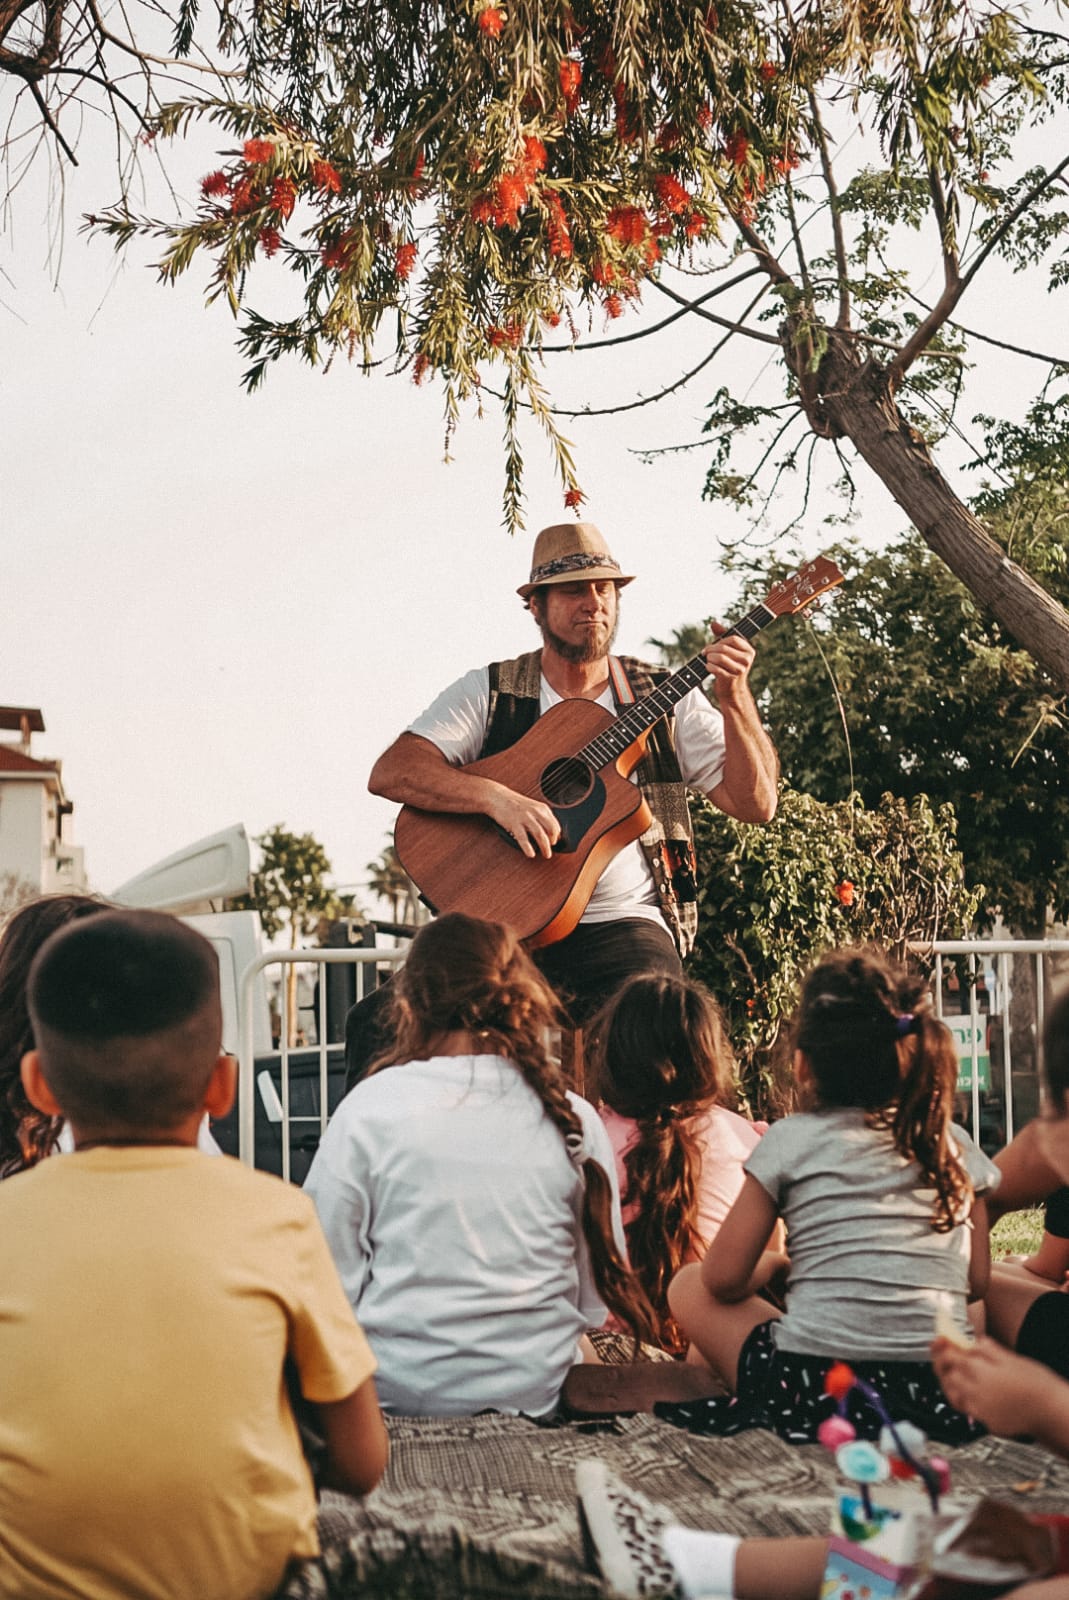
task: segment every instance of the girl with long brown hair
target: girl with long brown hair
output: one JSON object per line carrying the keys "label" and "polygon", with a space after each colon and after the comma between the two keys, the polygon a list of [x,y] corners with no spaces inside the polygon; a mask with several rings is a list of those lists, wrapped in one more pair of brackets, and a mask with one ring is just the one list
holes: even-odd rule
{"label": "girl with long brown hair", "polygon": [[392,988],[391,1049],[346,1097],[328,1126],[307,1181],[349,1297],[378,1359],[377,1385],[384,1409],[407,1414],[462,1415],[489,1408],[543,1416],[554,1408],[585,1328],[602,1325],[608,1307],[641,1339],[651,1336],[654,1321],[640,1286],[626,1264],[611,1148],[594,1108],[567,1089],[546,1048],[546,1031],[560,1019],[556,1000],[511,929],[454,912],[421,929]]}
{"label": "girl with long brown hair", "polygon": [[106,902],[84,894],[66,893],[41,896],[22,905],[9,917],[0,934],[0,1178],[6,1178],[43,1160],[58,1148],[63,1119],[50,1117],[32,1106],[23,1089],[20,1073],[21,1058],[35,1045],[27,1003],[27,981],[34,956],[50,935],[70,922],[108,909]]}
{"label": "girl with long brown hair", "polygon": [[[773,1124],[747,1160],[744,1187],[701,1264],[683,1267],[669,1290],[670,1307],[692,1342],[733,1391],[731,1398],[658,1408],[661,1415],[698,1431],[726,1434],[757,1426],[770,1428],[792,1442],[809,1442],[836,1402],[824,1393],[825,1373],[839,1359],[879,1390],[893,1417],[914,1422],[932,1438],[961,1443],[980,1430],[945,1400],[928,1357],[938,1311],[967,1334],[966,1301],[984,1294],[990,1266],[984,1190],[998,1183],[995,1167],[952,1119],[958,1059],[949,1030],[933,1016],[924,982],[872,951],[846,950],[826,955],[804,981],[795,1035],[795,1074],[808,1108]],[[777,1217],[786,1223],[790,1271],[783,1314],[757,1296],[767,1271],[766,1242]],[[881,1419],[856,1391],[850,1418],[862,1437],[877,1437]]]}
{"label": "girl with long brown hair", "polygon": [[660,1344],[674,1353],[683,1353],[688,1342],[668,1310],[667,1286],[679,1267],[702,1257],[741,1190],[744,1177],[743,1164],[765,1129],[733,1111],[735,1060],[716,1001],[702,985],[681,976],[653,972],[628,979],[592,1025],[591,1071],[601,1100],[599,1110],[614,1150],[630,1261],[658,1316]]}

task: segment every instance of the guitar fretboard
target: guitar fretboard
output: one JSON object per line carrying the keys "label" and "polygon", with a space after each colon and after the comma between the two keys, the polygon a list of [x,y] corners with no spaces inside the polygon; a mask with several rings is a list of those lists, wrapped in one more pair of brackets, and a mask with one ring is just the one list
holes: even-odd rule
{"label": "guitar fretboard", "polygon": [[[699,687],[710,675],[703,655],[697,655],[660,684],[650,693],[624,710],[612,726],[578,751],[576,758],[597,772],[624,753],[638,737],[668,713],[689,691]],[[726,632],[750,639],[776,619],[777,614],[762,602]]]}

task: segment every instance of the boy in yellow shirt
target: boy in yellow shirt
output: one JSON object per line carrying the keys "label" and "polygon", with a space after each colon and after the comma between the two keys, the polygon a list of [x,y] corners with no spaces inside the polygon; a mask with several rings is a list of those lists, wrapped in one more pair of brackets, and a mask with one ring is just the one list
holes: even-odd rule
{"label": "boy in yellow shirt", "polygon": [[217,961],[208,941],[170,916],[116,910],[71,925],[47,940],[30,973],[29,1002],[37,1047],[22,1062],[23,1083],[33,1104],[70,1121],[76,1149],[0,1184],[0,1596],[20,1599],[261,1600],[279,1587],[290,1560],[317,1554],[315,1493],[287,1393],[283,1366],[292,1360],[304,1398],[317,1406],[327,1446],[326,1482],[359,1495],[370,1490],[384,1471],[388,1445],[372,1379],[375,1361],[348,1305],[310,1202],[289,1184],[195,1149],[202,1114],[224,1115],[234,1098],[235,1063],[220,1052],[221,1022]]}

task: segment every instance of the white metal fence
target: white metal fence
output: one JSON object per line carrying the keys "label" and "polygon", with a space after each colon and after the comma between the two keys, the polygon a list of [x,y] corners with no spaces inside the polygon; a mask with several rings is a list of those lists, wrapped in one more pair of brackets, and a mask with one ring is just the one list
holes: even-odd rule
{"label": "white metal fence", "polygon": [[[959,1015],[969,1022],[971,1065],[971,1124],[975,1133],[981,1126],[980,1059],[992,1025],[1001,1029],[1001,1057],[1004,1068],[1004,1132],[1007,1143],[1017,1126],[1013,1096],[1010,1002],[1015,958],[1028,957],[1034,964],[1034,1059],[1040,1068],[1047,990],[1044,964],[1047,957],[1063,956],[1069,965],[1069,939],[1037,941],[987,939],[937,942],[922,952],[934,958],[933,985],[937,1015],[943,1016],[947,963],[965,960],[969,1008]],[[336,1059],[341,1045],[328,1043],[326,966],[335,965],[401,964],[408,949],[350,948],[266,952],[247,967],[240,982],[242,1028],[239,1064],[238,1117],[240,1159],[255,1166],[255,1120],[257,1084],[254,1038],[254,999],[257,979],[267,968],[278,965],[284,978],[286,966],[316,967],[319,977],[315,1045],[300,1047],[302,1054],[316,1050],[319,1064],[319,1108],[314,1116],[290,1114],[290,1060],[296,1049],[287,1044],[290,1032],[288,985],[281,983],[278,1105],[275,1112],[280,1125],[282,1174],[288,1181],[291,1171],[291,1129],[294,1123],[318,1123],[320,1132],[327,1127],[330,1055]],[[989,1010],[981,1009],[978,980],[982,975],[989,998]],[[275,1094],[273,1077],[262,1086],[265,1098]]]}
{"label": "white metal fence", "polygon": [[[319,1054],[319,1109],[314,1117],[290,1115],[290,1061],[297,1048],[288,1046],[291,1020],[288,986],[284,981],[280,984],[279,1031],[278,1051],[282,1177],[288,1181],[291,1173],[291,1129],[294,1123],[318,1122],[321,1133],[325,1129],[329,1113],[328,1096],[331,1052],[337,1053],[340,1045],[328,1043],[326,967],[333,965],[400,965],[408,950],[354,947],[350,948],[279,951],[266,952],[247,966],[240,979],[241,1025],[238,1090],[239,1158],[248,1165],[255,1166],[255,1124],[256,1096],[260,1089],[256,1079],[255,1028],[255,1004],[257,980],[269,967],[278,966],[284,979],[287,966],[316,967],[318,978],[316,1044],[300,1047],[302,1055],[310,1048]],[[264,1091],[274,1092],[272,1080]]]}

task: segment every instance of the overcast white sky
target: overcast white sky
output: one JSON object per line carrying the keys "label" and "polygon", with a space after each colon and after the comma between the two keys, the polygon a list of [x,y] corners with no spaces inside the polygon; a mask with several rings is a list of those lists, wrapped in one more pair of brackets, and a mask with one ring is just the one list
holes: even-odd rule
{"label": "overcast white sky", "polygon": [[[462,423],[452,465],[442,465],[441,398],[432,383],[416,390],[407,378],[278,365],[258,396],[244,395],[228,312],[201,306],[208,267],[200,263],[175,290],[156,286],[149,247],[137,246],[119,266],[107,242],[76,234],[78,214],[113,198],[114,181],[97,160],[69,183],[64,264],[53,287],[41,187],[24,189],[0,252],[0,552],[5,582],[0,660],[0,703],[41,706],[47,727],[33,751],[60,759],[93,886],[106,891],[182,845],[237,820],[256,833],[278,821],[321,838],[341,883],[358,883],[386,841],[394,809],[365,793],[371,761],[443,683],[471,666],[533,645],[534,627],[513,591],[527,576],[533,531],[564,513],[547,451],[532,432],[527,453],[529,534],[513,541],[502,531],[500,424],[496,412]],[[623,563],[641,576],[627,592],[618,647],[641,653],[646,640],[708,614],[729,614],[732,587],[718,570],[719,535],[738,536],[742,526],[699,498],[704,465],[699,455],[674,455],[643,466],[631,451],[697,437],[705,400],[732,375],[740,395],[761,363],[715,367],[666,406],[572,428],[588,507]],[[555,382],[561,401],[602,403],[671,380],[705,348],[706,332],[680,329],[671,340],[574,360]],[[1039,369],[990,361],[964,414],[1026,401]],[[967,301],[965,321],[1006,333],[1008,292],[1018,306],[1022,285],[990,280]],[[879,485],[872,486],[861,531],[873,544],[902,528],[905,519]],[[828,541],[820,495],[800,535],[808,552]],[[209,143],[190,162],[185,182],[216,165]]]}

